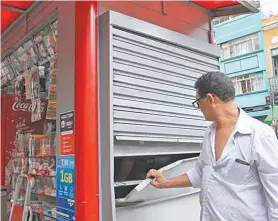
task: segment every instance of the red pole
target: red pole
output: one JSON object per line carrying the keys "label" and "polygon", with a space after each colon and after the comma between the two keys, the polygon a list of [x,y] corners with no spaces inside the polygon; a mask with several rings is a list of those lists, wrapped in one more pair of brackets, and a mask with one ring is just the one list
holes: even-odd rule
{"label": "red pole", "polygon": [[98,139],[98,83],[97,50],[98,46],[97,39],[98,34],[97,19],[97,1],[76,1],[75,6],[75,147],[76,193],[76,221],[99,221],[99,196]]}

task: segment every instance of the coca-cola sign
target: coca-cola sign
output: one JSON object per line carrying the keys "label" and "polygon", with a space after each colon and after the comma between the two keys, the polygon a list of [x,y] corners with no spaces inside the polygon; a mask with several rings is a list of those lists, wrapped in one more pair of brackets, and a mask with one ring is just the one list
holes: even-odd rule
{"label": "coca-cola sign", "polygon": [[[15,101],[12,106],[12,110],[15,111],[21,111],[32,112],[34,110],[35,106],[31,103],[16,101]],[[46,102],[42,102],[41,105],[41,112],[44,112],[44,107],[45,109]]]}
{"label": "coca-cola sign", "polygon": [[15,100],[15,96],[10,94],[1,96],[1,101],[3,105],[1,108],[3,116],[2,117],[2,132],[4,131],[4,135],[5,139],[1,139],[3,140],[1,144],[4,147],[5,151],[0,153],[3,154],[5,159],[4,162],[5,163],[4,167],[5,169],[0,171],[6,176],[1,178],[5,181],[6,185],[9,185],[11,180],[12,175],[11,174],[12,164],[11,164],[14,151],[17,150],[17,134],[21,133],[25,134],[27,133],[42,134],[44,130],[45,122],[45,118],[47,106],[47,99],[41,99],[41,105],[40,110],[42,111],[41,116],[41,120],[35,122],[31,122],[31,118],[33,109],[34,108],[32,104],[31,100],[21,99],[23,100]]}

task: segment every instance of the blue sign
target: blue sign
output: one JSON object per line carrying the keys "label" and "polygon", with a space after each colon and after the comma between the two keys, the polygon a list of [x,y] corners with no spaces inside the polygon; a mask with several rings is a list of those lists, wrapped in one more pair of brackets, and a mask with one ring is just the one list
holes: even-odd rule
{"label": "blue sign", "polygon": [[57,158],[57,176],[56,197],[56,201],[57,213],[56,220],[61,221],[70,221],[75,220],[75,188],[74,190],[75,184],[74,159],[74,156],[60,156],[58,157]]}

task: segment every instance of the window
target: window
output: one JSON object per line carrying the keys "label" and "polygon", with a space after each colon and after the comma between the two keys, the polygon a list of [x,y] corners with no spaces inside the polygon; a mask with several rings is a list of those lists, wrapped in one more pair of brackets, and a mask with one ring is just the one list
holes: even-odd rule
{"label": "window", "polygon": [[278,48],[274,49],[272,51],[272,55],[273,71],[273,76],[277,77],[278,75]]}
{"label": "window", "polygon": [[232,19],[236,17],[237,15],[233,16],[228,16],[216,18],[213,20],[213,25],[217,25],[224,22]]}
{"label": "window", "polygon": [[234,84],[236,95],[252,92],[263,90],[265,89],[263,77],[263,75],[251,74],[247,74],[249,75],[239,76],[241,77],[236,77],[232,79]]}
{"label": "window", "polygon": [[235,57],[240,55],[249,53],[260,49],[259,42],[258,33],[256,33],[251,35],[250,35],[234,40],[224,43],[221,46],[222,50],[224,59]]}
{"label": "window", "polygon": [[229,20],[231,18],[227,17],[220,17],[222,18],[215,19],[213,22],[214,25],[217,25],[224,22]]}

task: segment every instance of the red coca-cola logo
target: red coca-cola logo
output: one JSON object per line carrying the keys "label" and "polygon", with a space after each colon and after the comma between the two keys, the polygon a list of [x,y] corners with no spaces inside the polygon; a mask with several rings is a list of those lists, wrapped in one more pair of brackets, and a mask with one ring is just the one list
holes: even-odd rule
{"label": "red coca-cola logo", "polygon": [[[34,110],[35,106],[31,103],[17,101],[13,103],[12,108],[13,111],[21,111],[32,112]],[[41,112],[45,111],[44,110],[44,107],[46,103],[45,102],[41,102]]]}

